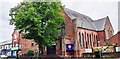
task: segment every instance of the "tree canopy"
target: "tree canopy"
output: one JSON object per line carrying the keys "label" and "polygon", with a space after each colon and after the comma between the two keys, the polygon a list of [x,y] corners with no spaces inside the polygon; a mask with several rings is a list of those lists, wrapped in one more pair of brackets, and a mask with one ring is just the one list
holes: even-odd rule
{"label": "tree canopy", "polygon": [[63,7],[61,3],[62,2],[22,2],[20,3],[16,6],[13,8],[11,8],[10,12],[9,16],[10,15],[12,19],[10,20],[10,24],[11,24],[15,26],[15,28],[19,30],[19,32],[24,34],[24,38],[30,39],[34,39],[34,41],[42,46],[43,45],[50,45],[54,43],[54,41],[58,36],[58,30],[59,32],[58,28],[60,24],[64,22],[64,18],[62,13],[61,13],[63,9]]}

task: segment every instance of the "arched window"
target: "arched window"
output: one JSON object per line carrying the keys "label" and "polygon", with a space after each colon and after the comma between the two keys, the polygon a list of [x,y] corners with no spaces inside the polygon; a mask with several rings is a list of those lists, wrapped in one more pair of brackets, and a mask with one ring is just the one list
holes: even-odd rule
{"label": "arched window", "polygon": [[112,37],[113,36],[112,31],[111,29],[110,31],[110,37]]}
{"label": "arched window", "polygon": [[84,46],[84,34],[82,32],[82,39],[81,41],[82,45],[82,49]]}
{"label": "arched window", "polygon": [[94,48],[95,46],[96,42],[95,44],[96,40],[96,36],[94,34],[93,46]]}
{"label": "arched window", "polygon": [[86,37],[86,31],[84,34],[84,45],[85,43],[84,47],[87,48],[87,44]]}
{"label": "arched window", "polygon": [[80,42],[80,48],[81,46],[81,33],[79,33],[79,38],[78,38]]}
{"label": "arched window", "polygon": [[87,33],[87,40],[88,46],[88,48],[90,43],[89,42],[89,35]]}
{"label": "arched window", "polygon": [[90,33],[90,47],[92,47],[91,35]]}
{"label": "arched window", "polygon": [[86,41],[86,33],[85,31],[84,38]]}
{"label": "arched window", "polygon": [[96,39],[97,47],[99,45],[98,42],[98,36],[96,34]]}
{"label": "arched window", "polygon": [[86,39],[86,48],[88,48],[88,34],[85,36],[87,36]]}
{"label": "arched window", "polygon": [[94,41],[93,39],[94,43],[96,39],[94,34]]}
{"label": "arched window", "polygon": [[94,42],[94,34],[92,32],[92,39]]}

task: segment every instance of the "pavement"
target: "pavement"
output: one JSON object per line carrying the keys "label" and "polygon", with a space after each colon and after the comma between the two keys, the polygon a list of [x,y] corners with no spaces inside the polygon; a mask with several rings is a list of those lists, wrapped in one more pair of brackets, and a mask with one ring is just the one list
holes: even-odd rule
{"label": "pavement", "polygon": [[[42,57],[42,59],[65,59],[61,57],[56,55],[45,55],[40,57]],[[36,59],[38,57],[34,57],[22,56],[24,57],[19,57],[19,59]],[[7,59],[18,59],[16,58],[4,58]],[[0,57],[0,59],[1,59],[1,58]]]}

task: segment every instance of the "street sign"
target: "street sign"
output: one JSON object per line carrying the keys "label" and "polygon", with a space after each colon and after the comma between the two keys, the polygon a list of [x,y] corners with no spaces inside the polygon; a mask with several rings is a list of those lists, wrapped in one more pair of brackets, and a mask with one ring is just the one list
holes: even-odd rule
{"label": "street sign", "polygon": [[66,49],[67,53],[69,51],[74,51],[74,44],[66,44]]}
{"label": "street sign", "polygon": [[83,53],[92,53],[92,49],[85,49],[85,52]]}
{"label": "street sign", "polygon": [[14,48],[11,48],[11,50],[18,50],[20,48],[16,47],[12,47]]}
{"label": "street sign", "polygon": [[120,52],[120,47],[115,47],[116,51],[116,52]]}

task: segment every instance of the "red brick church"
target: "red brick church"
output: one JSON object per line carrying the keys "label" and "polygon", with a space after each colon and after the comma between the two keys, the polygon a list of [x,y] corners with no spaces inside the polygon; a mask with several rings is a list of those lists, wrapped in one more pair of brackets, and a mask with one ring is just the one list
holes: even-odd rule
{"label": "red brick church", "polygon": [[[61,35],[57,41],[56,49],[56,53],[59,55],[67,56],[72,55],[79,57],[80,57],[83,55],[81,54],[85,52],[85,49],[91,49],[92,47],[103,46],[105,45],[105,40],[106,40],[113,36],[114,32],[112,25],[108,16],[105,17],[97,20],[93,20],[89,17],[85,15],[79,13],[75,11],[65,8],[63,12],[62,12],[65,18],[64,25],[60,28],[64,28],[63,27],[65,28],[60,31],[64,33],[62,33],[63,35],[62,37]],[[70,44],[74,45],[74,51],[67,52],[69,51],[65,50],[68,48],[66,47],[69,43]]]}

